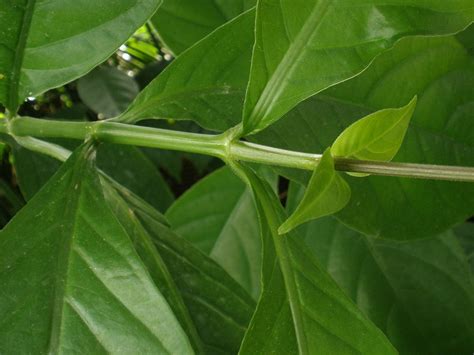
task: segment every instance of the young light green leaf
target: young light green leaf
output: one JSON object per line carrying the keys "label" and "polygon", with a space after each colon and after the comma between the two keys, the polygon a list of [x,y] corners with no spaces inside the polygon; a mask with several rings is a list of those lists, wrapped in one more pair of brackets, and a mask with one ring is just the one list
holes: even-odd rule
{"label": "young light green leaf", "polygon": [[346,182],[334,168],[334,163],[330,147],[324,153],[311,178],[304,196],[301,202],[294,212],[278,229],[278,234],[285,234],[301,224],[310,220],[315,219],[338,212],[349,202],[351,193],[350,187]]}
{"label": "young light green leaf", "polygon": [[238,166],[239,172],[246,177],[254,192],[261,223],[263,250],[263,261],[262,276],[263,291],[239,354],[333,354],[396,354],[395,350],[387,339],[357,308],[324,270],[320,267],[299,236],[292,233],[282,237],[277,231],[279,225],[287,217],[277,197],[268,184],[245,166]]}
{"label": "young light green leaf", "polygon": [[203,127],[215,130],[224,130],[236,124],[241,120],[243,103],[248,79],[252,44],[254,39],[253,28],[255,20],[255,10],[250,10],[217,29],[204,39],[178,57],[156,78],[140,93],[127,111],[115,119],[115,121],[131,123],[150,118],[168,118],[193,120]]}
{"label": "young light green leaf", "polygon": [[331,147],[331,151],[334,156],[366,160],[390,161],[397,153],[403,141],[411,119],[416,107],[417,97],[415,96],[406,106],[399,108],[384,109],[371,114],[357,121],[344,130],[338,137]]}
{"label": "young light green leaf", "polygon": [[[88,144],[78,149],[45,186],[28,203],[0,233],[0,283],[2,287],[0,300],[0,353],[64,353],[73,350],[83,353],[175,353],[192,354],[193,350],[186,335],[165,299],[153,281],[136,252],[129,237],[108,206],[104,198],[97,170],[93,163],[94,150]],[[25,330],[31,331],[32,336],[25,337]]]}
{"label": "young light green leaf", "polygon": [[[396,159],[400,161],[433,164],[467,166],[474,166],[474,131],[472,127],[472,88],[474,84],[474,69],[472,57],[454,36],[440,37],[416,37],[402,39],[390,50],[378,57],[367,70],[357,77],[336,86],[302,103],[283,119],[255,136],[252,140],[258,143],[291,150],[311,152],[321,151],[332,144],[344,127],[348,127],[358,119],[375,111],[389,107],[402,107],[417,94],[419,95],[416,109],[405,138]],[[393,239],[411,239],[432,237],[467,219],[474,214],[474,184],[401,178],[372,176],[362,179],[345,176],[351,188],[351,199],[349,204],[336,215],[343,223],[369,235]],[[309,181],[310,175],[285,169],[281,173],[305,184]]]}
{"label": "young light green leaf", "polygon": [[251,134],[260,131],[280,118],[298,103],[320,91],[356,75],[369,65],[372,60],[402,37],[419,34],[427,35],[455,33],[463,29],[474,20],[472,0],[447,1],[431,0],[417,1],[391,0],[388,5],[377,0],[351,1],[311,0],[260,0],[257,5],[256,38],[250,76],[243,117],[243,134]]}
{"label": "young light green leaf", "polygon": [[158,32],[161,40],[175,55],[178,55],[213,31],[215,29],[255,5],[256,0],[227,0],[223,1],[207,0],[182,0],[178,1],[174,0],[164,0],[162,5],[156,13],[150,20]]}
{"label": "young light green leaf", "polygon": [[0,103],[4,104],[10,111],[16,112],[18,107],[27,96],[33,96],[63,84],[81,76],[106,59],[140,26],[155,12],[162,0],[146,0],[138,2],[136,0],[102,1],[89,0],[66,3],[62,0],[55,0],[44,2],[29,0],[14,1],[0,0],[0,59]]}

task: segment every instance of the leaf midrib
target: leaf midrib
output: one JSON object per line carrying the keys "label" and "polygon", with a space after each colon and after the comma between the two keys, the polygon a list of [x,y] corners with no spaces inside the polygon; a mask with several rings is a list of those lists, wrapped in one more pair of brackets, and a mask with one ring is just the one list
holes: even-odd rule
{"label": "leaf midrib", "polygon": [[277,231],[279,224],[278,217],[278,211],[275,210],[265,191],[264,187],[260,185],[258,178],[253,180],[259,184],[253,187],[258,191],[259,198],[262,199],[261,203],[267,218],[269,227],[278,261],[283,277],[285,288],[294,322],[294,327],[299,351],[300,355],[309,354],[308,346],[305,331],[303,330],[304,326],[303,317],[301,313],[302,305],[298,294],[294,271],[291,264],[288,242],[289,235],[279,235]]}
{"label": "leaf midrib", "polygon": [[14,56],[13,65],[11,72],[10,84],[8,94],[8,108],[12,111],[13,115],[17,111],[19,102],[18,95],[21,69],[24,59],[24,54],[27,40],[31,24],[36,1],[37,0],[29,0],[23,14],[22,23]]}
{"label": "leaf midrib", "polygon": [[[248,132],[254,130],[260,121],[264,121],[273,102],[278,99],[278,92],[283,91],[283,82],[297,67],[299,63],[296,59],[301,53],[311,37],[321,24],[330,4],[330,0],[322,0],[313,7],[313,10],[302,27],[298,34],[290,45],[271,77],[264,89],[260,95],[256,104],[248,117],[243,119],[245,120]],[[257,12],[257,18],[259,17]]]}
{"label": "leaf midrib", "polygon": [[67,233],[69,225],[63,226],[62,231],[66,231],[66,236],[64,241],[61,241],[59,255],[56,267],[56,276],[52,317],[51,324],[51,334],[48,346],[50,354],[55,354],[60,352],[62,335],[61,331],[63,326],[64,310],[66,303],[65,297],[67,286],[67,278],[70,267],[70,263],[76,231],[79,214],[79,208],[83,187],[83,181],[77,176],[77,172],[87,162],[87,156],[79,158],[70,177],[69,190],[77,192],[71,196],[69,194],[67,207],[62,217],[62,220],[72,220],[71,227],[71,234]]}

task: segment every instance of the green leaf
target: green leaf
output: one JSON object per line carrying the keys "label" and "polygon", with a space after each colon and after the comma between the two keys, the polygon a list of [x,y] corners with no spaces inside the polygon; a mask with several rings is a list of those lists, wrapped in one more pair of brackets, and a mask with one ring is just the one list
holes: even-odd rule
{"label": "green leaf", "polygon": [[472,23],[467,29],[457,34],[456,38],[465,48],[467,50],[471,57],[474,57],[474,23]]}
{"label": "green leaf", "polygon": [[21,196],[19,192],[17,192],[16,186],[13,186],[9,183],[2,179],[0,182],[0,228],[3,228],[16,213],[23,207],[25,203]]}
{"label": "green leaf", "polygon": [[[410,100],[414,95],[418,95],[417,108],[410,123],[404,142],[394,160],[404,162],[466,166],[474,166],[474,127],[472,123],[474,68],[472,58],[454,36],[434,38],[419,37],[401,40],[393,48],[377,58],[369,68],[359,76],[324,92],[302,103],[282,120],[254,137],[253,141],[281,148],[316,153],[331,145],[343,129],[349,126],[361,117],[387,107],[400,107]],[[366,234],[394,239],[424,238],[436,235],[474,215],[474,184],[373,176],[363,179],[346,176],[352,192],[349,204],[336,215],[342,222]],[[283,174],[303,183],[309,181],[309,175],[294,171],[280,170]]]}
{"label": "green leaf", "polygon": [[[93,161],[94,151],[87,145],[81,148],[71,157],[45,186],[14,218],[0,234],[0,281],[2,285],[0,296],[0,350],[5,353],[62,353],[74,350],[83,353],[147,353],[151,352],[192,354],[192,349],[185,334],[164,298],[153,282],[134,249],[129,237],[107,206]],[[31,336],[24,337],[28,329]]]}
{"label": "green leaf", "polygon": [[10,142],[13,152],[13,162],[19,187],[23,196],[27,201],[31,199],[61,166],[61,162],[51,157],[38,153],[33,152],[19,145],[14,142]]}
{"label": "green leaf", "polygon": [[203,127],[216,130],[224,130],[240,121],[242,113],[242,105],[245,95],[250,63],[251,49],[253,41],[254,10],[249,10],[224,26],[219,28],[203,40],[184,53],[175,60],[155,79],[141,92],[126,112],[115,120],[131,123],[148,118],[192,119]]}
{"label": "green leaf", "polygon": [[[166,182],[157,168],[151,161],[139,148],[124,145],[102,144],[97,148],[97,162],[98,166],[117,181],[143,198],[148,202],[161,211],[165,211],[174,202],[174,197]],[[8,142],[13,148],[15,170],[23,196],[28,200],[32,198],[60,167],[62,163],[48,156],[27,150],[14,142]],[[77,141],[67,140],[61,140],[61,144],[68,145],[72,148],[77,145]]]}
{"label": "green leaf", "polygon": [[471,223],[465,223],[459,226],[454,229],[454,234],[458,237],[459,241],[463,248],[467,257],[467,260],[470,265],[471,272],[474,276],[474,223],[470,222]]}
{"label": "green leaf", "polygon": [[44,2],[29,0],[17,0],[14,5],[8,0],[0,0],[0,20],[2,24],[0,31],[0,100],[12,113],[16,112],[18,107],[27,96],[34,96],[54,87],[64,84],[81,76],[106,59],[142,25],[156,10],[160,4],[161,0],[146,0],[138,2],[134,0],[125,0],[118,2],[107,2],[90,0],[72,1],[55,0]]}
{"label": "green leaf", "polygon": [[[474,346],[473,326],[474,312],[473,282],[465,258],[451,231],[434,238],[401,243],[396,241],[384,240],[366,237],[355,231],[348,228],[333,218],[327,217],[309,223],[297,229],[300,236],[306,241],[307,247],[347,294],[357,305],[387,336],[401,354],[432,354],[436,353],[457,354],[468,353]],[[292,184],[288,198],[288,208],[295,208],[303,191]]]}
{"label": "green leaf", "polygon": [[147,269],[156,285],[160,289],[181,325],[186,332],[193,346],[194,350],[198,353],[203,353],[203,345],[186,306],[168,269],[164,261],[154,245],[151,237],[129,205],[120,195],[129,195],[128,199],[135,201],[151,211],[157,216],[156,223],[162,223],[165,218],[137,198],[133,193],[106,176],[102,175],[101,180],[104,190],[104,195],[109,206],[132,240],[134,247]]}
{"label": "green leaf", "polygon": [[97,165],[115,180],[135,193],[159,210],[164,212],[174,202],[174,197],[169,187],[156,166],[151,161],[139,148],[130,146],[110,144],[101,144],[98,150],[97,157]]}
{"label": "green leaf", "polygon": [[260,292],[260,280],[261,250],[258,221],[251,191],[232,172],[229,168],[223,168],[218,170],[201,180],[175,201],[166,214],[173,231],[191,242],[218,263],[256,299]]}
{"label": "green leaf", "polygon": [[395,354],[395,350],[382,333],[369,321],[362,314],[308,252],[298,235],[290,234],[283,236],[278,235],[277,228],[286,217],[283,208],[271,188],[248,168],[241,167],[237,169],[249,180],[256,198],[261,223],[264,250],[263,261],[263,292],[241,348],[240,354],[263,354],[274,353],[291,354],[298,353],[303,354],[328,353],[347,354],[351,353],[376,354]]}
{"label": "green leaf", "polygon": [[194,0],[164,0],[163,4],[152,18],[151,21],[158,32],[162,41],[176,56],[206,36],[218,27],[229,21],[241,13],[249,9],[255,5],[256,0],[227,0],[223,1],[207,0],[202,0],[198,2]]}
{"label": "green leaf", "polygon": [[122,198],[126,200],[129,208],[138,218],[145,229],[151,237],[178,289],[187,307],[204,345],[206,353],[233,354],[237,352],[255,307],[255,303],[243,288],[238,284],[216,263],[183,238],[177,235],[164,225],[160,214],[129,193],[121,193]]}
{"label": "green leaf", "polygon": [[415,96],[406,106],[396,109],[384,109],[371,114],[357,121],[344,130],[338,137],[333,144],[331,148],[331,153],[335,156],[367,160],[390,161],[397,153],[401,146],[407,130],[411,118],[415,110],[417,98]]}
{"label": "green leaf", "polygon": [[396,40],[409,35],[436,35],[454,33],[463,29],[474,20],[472,0],[444,1],[432,0],[418,1],[392,0],[389,4],[375,0],[367,0],[360,2],[321,0],[301,0],[296,3],[292,0],[260,0],[257,7],[256,40],[253,54],[249,86],[246,97],[243,119],[243,135],[255,133],[263,129],[280,118],[300,102],[322,90],[359,74],[379,54],[394,44]]}
{"label": "green leaf", "polygon": [[135,80],[122,71],[114,67],[103,66],[95,69],[85,76],[79,79],[77,85],[78,94],[83,102],[96,113],[101,114],[106,118],[117,116],[123,112],[133,100],[139,92],[139,88]]}
{"label": "green leaf", "polygon": [[310,220],[315,219],[338,212],[349,202],[351,193],[350,187],[335,169],[330,147],[324,153],[309,182],[303,199],[294,212],[278,229],[278,234],[286,234],[297,226]]}

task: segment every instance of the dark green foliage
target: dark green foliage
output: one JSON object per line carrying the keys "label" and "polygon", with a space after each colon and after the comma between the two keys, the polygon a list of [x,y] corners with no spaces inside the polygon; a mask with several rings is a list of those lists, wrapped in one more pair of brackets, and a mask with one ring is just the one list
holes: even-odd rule
{"label": "dark green foliage", "polygon": [[474,5],[472,0],[374,0],[342,1],[320,0],[66,0],[0,0],[0,234],[0,354],[9,354],[353,354],[471,354],[474,348],[474,90]]}

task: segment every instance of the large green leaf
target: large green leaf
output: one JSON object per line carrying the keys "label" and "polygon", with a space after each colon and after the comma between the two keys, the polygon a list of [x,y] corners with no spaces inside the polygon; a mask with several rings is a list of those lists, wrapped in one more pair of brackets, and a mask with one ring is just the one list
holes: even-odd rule
{"label": "large green leaf", "polygon": [[0,0],[0,83],[0,102],[14,113],[27,96],[33,96],[79,77],[110,56],[141,25],[155,12],[162,0],[145,0],[138,2],[134,0],[108,1],[80,0],[58,0],[46,1],[24,0]]}
{"label": "large green leaf", "polygon": [[241,13],[255,5],[256,0],[198,0],[164,0],[162,5],[155,15],[152,17],[151,21],[158,32],[162,41],[176,56],[210,33],[216,28],[227,22]]}
{"label": "large green leaf", "polygon": [[167,212],[166,216],[173,230],[194,244],[218,263],[254,297],[258,298],[260,288],[261,246],[258,221],[251,191],[227,168],[222,168],[201,180],[178,199],[174,203]]}
{"label": "large green leaf", "polygon": [[[384,332],[401,354],[467,354],[474,346],[474,284],[464,256],[452,232],[448,232],[434,238],[408,242],[401,242],[369,238],[343,225],[334,218],[327,217],[301,226],[297,231],[318,260],[363,312]],[[287,207],[291,210],[295,208],[301,196],[301,188],[291,185]]]}
{"label": "large green leaf", "polygon": [[106,118],[114,117],[122,113],[130,104],[139,92],[139,87],[135,80],[122,71],[114,67],[102,66],[97,68],[78,80],[77,87],[78,93],[82,101],[95,112],[102,115]]}
{"label": "large green leaf", "polygon": [[215,262],[200,251],[189,242],[172,232],[163,222],[163,216],[129,193],[122,193],[122,197],[127,201],[128,207],[137,217],[153,241],[177,287],[187,307],[201,338],[207,353],[218,354],[233,354],[237,352],[255,307],[254,302],[244,289],[238,284]]}
{"label": "large green leaf", "polygon": [[269,186],[249,169],[244,167],[238,167],[240,173],[244,175],[252,187],[256,198],[261,224],[264,248],[263,277],[263,292],[241,349],[241,354],[265,354],[269,353],[290,354],[298,353],[303,354],[328,353],[347,354],[359,353],[368,354],[392,354],[397,352],[380,330],[369,321],[362,314],[308,252],[298,235],[293,234],[279,235],[277,229],[286,216],[284,211],[276,196]]}
{"label": "large green leaf", "polygon": [[418,34],[445,34],[458,32],[474,21],[474,6],[471,0],[442,1],[436,0],[392,0],[388,2],[381,0],[345,1],[317,0],[260,0],[257,7],[256,40],[253,54],[250,81],[246,97],[243,119],[243,134],[251,134],[263,129],[280,118],[300,102],[320,91],[359,73],[379,54],[391,46],[401,37]]}
{"label": "large green leaf", "polygon": [[310,220],[333,214],[342,209],[349,201],[351,193],[350,188],[346,182],[335,169],[334,162],[330,147],[324,153],[320,161],[315,169],[306,189],[305,194],[297,208],[279,228],[278,231],[281,234],[286,234],[297,226]]}
{"label": "large green leaf", "polygon": [[136,201],[158,216],[157,223],[162,223],[164,218],[156,211],[153,211],[152,207],[148,206],[137,197],[132,195],[133,193],[103,174],[101,180],[106,200],[112,210],[131,238],[134,245],[135,249],[145,265],[153,280],[158,287],[172,309],[174,314],[187,334],[194,348],[197,353],[203,353],[203,345],[201,339],[198,334],[187,308],[167,267],[153,243],[151,237],[131,208],[133,208],[122,198],[121,194],[127,195],[129,200],[132,199]]}
{"label": "large green leaf", "polygon": [[[394,161],[469,166],[474,165],[474,127],[472,123],[474,72],[472,58],[454,37],[416,38],[402,40],[392,49],[382,55],[361,75],[302,103],[282,120],[255,137],[258,142],[284,148],[309,152],[320,152],[331,145],[340,132],[361,117],[385,107],[400,107],[418,93],[418,103],[403,144]],[[337,216],[345,223],[367,234],[396,239],[406,239],[421,238],[436,235],[474,214],[474,184],[372,176],[364,179],[346,177],[352,189],[351,202]],[[285,171],[295,179],[304,182],[310,177],[299,172]]]}
{"label": "large green leaf", "polygon": [[116,120],[132,123],[147,118],[193,119],[205,128],[223,130],[239,122],[241,118],[246,85],[247,85],[252,43],[253,43],[254,10],[250,10],[213,32],[205,39],[184,53],[175,60],[154,80],[141,92],[126,112]]}
{"label": "large green leaf", "polygon": [[88,145],[81,148],[70,158],[47,184],[15,217],[0,234],[0,276],[2,287],[0,295],[0,348],[2,353],[64,353],[72,350],[82,353],[177,353],[192,353],[192,349],[185,334],[164,298],[153,282],[133,247],[131,240],[108,207],[103,195],[97,172],[93,165],[94,150]]}

